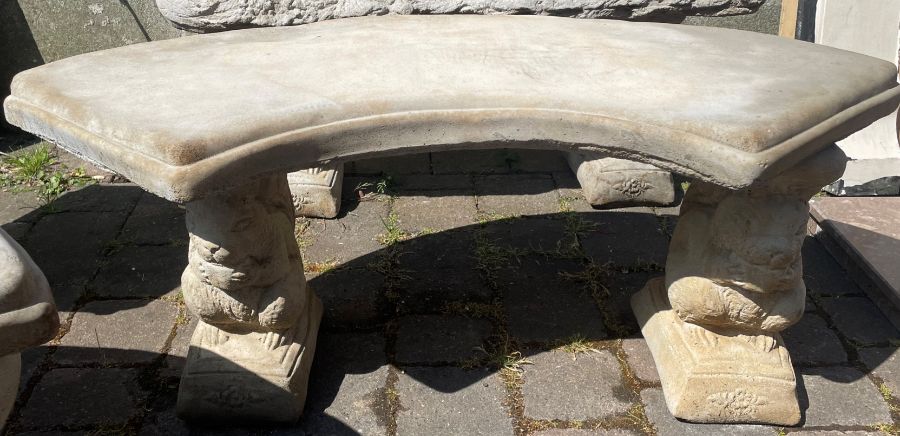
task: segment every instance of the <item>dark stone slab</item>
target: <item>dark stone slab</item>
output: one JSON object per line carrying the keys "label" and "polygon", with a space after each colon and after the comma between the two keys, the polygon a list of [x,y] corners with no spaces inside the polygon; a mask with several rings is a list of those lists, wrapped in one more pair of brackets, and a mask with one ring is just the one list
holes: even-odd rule
{"label": "dark stone slab", "polygon": [[455,230],[436,234],[424,235],[398,244],[397,249],[400,254],[398,270],[404,279],[399,283],[402,295],[399,305],[405,311],[415,313],[435,313],[451,302],[490,302],[496,293],[487,286],[479,271],[475,251],[474,233],[470,231]]}
{"label": "dark stone slab", "polygon": [[52,214],[46,215],[37,222],[23,245],[31,256],[47,277],[52,287],[70,284],[85,284],[96,272],[101,253],[116,236],[126,217],[126,212],[117,211],[113,212],[76,212]]}
{"label": "dark stone slab", "polygon": [[411,364],[459,362],[480,354],[475,348],[483,346],[484,339],[491,334],[492,328],[491,323],[483,319],[476,319],[459,316],[422,315],[402,317],[399,321],[396,346],[396,360],[402,364]]}
{"label": "dark stone slab", "polygon": [[431,153],[432,169],[434,174],[501,174],[510,172],[510,161],[518,159],[517,155],[513,151],[505,149],[490,149],[488,150],[467,150],[440,152]]}
{"label": "dark stone slab", "polygon": [[70,329],[61,340],[59,348],[53,356],[54,361],[63,364],[92,363],[106,364],[119,363],[145,363],[154,360],[163,350],[174,325],[178,311],[177,307],[172,303],[160,300],[109,300],[88,303],[75,314]]}
{"label": "dark stone slab", "polygon": [[847,362],[847,355],[838,337],[827,325],[824,319],[817,315],[807,312],[798,323],[782,332],[785,344],[794,364],[839,364]]}
{"label": "dark stone slab", "polygon": [[549,344],[568,339],[578,335],[590,340],[606,338],[602,315],[588,291],[583,289],[577,284],[561,276],[562,273],[575,273],[584,267],[576,262],[533,256],[520,259],[521,264],[499,271],[498,283],[504,290],[504,306],[510,332],[514,337],[526,343],[536,342]]}
{"label": "dark stone slab", "polygon": [[[399,175],[392,178],[393,185],[395,189],[402,193],[418,193],[427,192],[431,195],[439,196],[443,194],[440,191],[455,191],[470,194],[474,193],[474,185],[472,176],[467,174],[455,174],[451,175]],[[431,191],[438,191],[440,192],[429,192]]]}
{"label": "dark stone slab", "polygon": [[49,350],[47,346],[43,344],[43,346],[27,348],[21,352],[21,369],[20,382],[18,391],[20,395],[27,386],[29,380],[35,373],[38,368],[44,361]]}
{"label": "dark stone slab", "polygon": [[641,391],[641,400],[644,404],[646,416],[657,432],[658,436],[696,436],[719,435],[750,436],[763,435],[770,436],[776,433],[774,427],[757,425],[733,424],[722,425],[718,424],[699,424],[678,420],[667,409],[662,390],[658,388],[652,388]]}
{"label": "dark stone slab", "polygon": [[146,192],[141,197],[124,226],[121,239],[127,242],[139,245],[143,244],[160,245],[168,244],[173,245],[186,245],[188,240],[188,234],[185,224],[185,212],[183,208],[176,204]]}
{"label": "dark stone slab", "polygon": [[2,225],[2,229],[11,237],[15,240],[20,243],[25,240],[28,233],[33,226],[33,222],[21,222],[18,221],[14,222],[10,222]]}
{"label": "dark stone slab", "polygon": [[831,296],[862,295],[862,291],[849,277],[844,269],[833,258],[815,237],[805,237],[801,252],[803,264],[803,276],[807,289],[811,294],[819,296]]}
{"label": "dark stone slab", "polygon": [[403,174],[429,174],[431,165],[429,153],[417,153],[412,154],[360,160],[351,162],[345,169],[348,174],[363,175],[375,175],[384,174],[388,175]]}
{"label": "dark stone slab", "polygon": [[476,201],[474,195],[450,191],[445,191],[442,196],[420,195],[406,195],[395,198],[392,210],[398,215],[401,228],[408,232],[413,234],[425,231],[436,232],[473,225],[477,220]]}
{"label": "dark stone slab", "polygon": [[892,422],[889,407],[874,384],[862,373],[852,368],[840,367],[812,368],[798,370],[798,395],[801,411],[804,415],[804,427],[837,425],[852,426],[872,426],[876,424]]}
{"label": "dark stone slab", "polygon": [[668,249],[668,240],[656,216],[650,213],[618,213],[602,213],[584,214],[582,218],[591,223],[591,227],[580,236],[585,253],[596,263],[601,265],[609,263],[619,266],[638,267],[650,265],[659,266],[664,266]]}
{"label": "dark stone slab", "polygon": [[639,333],[640,327],[631,308],[631,297],[643,288],[650,279],[663,276],[665,272],[659,271],[645,271],[622,273],[617,271],[613,268],[608,276],[601,277],[600,280],[609,292],[604,309],[608,315],[614,317],[614,322],[618,322],[621,333]]}
{"label": "dark stone slab", "polygon": [[50,371],[43,376],[23,409],[20,423],[27,428],[33,428],[61,426],[75,427],[79,426],[100,425],[113,427],[124,424],[130,417],[139,413],[139,406],[145,395],[136,384],[138,369],[97,368],[58,368]]}
{"label": "dark stone slab", "polygon": [[188,246],[160,245],[162,246],[125,246],[108,256],[91,284],[91,288],[98,296],[109,297],[159,297],[179,292],[182,274],[188,263]]}
{"label": "dark stone slab", "polygon": [[819,301],[823,309],[830,317],[835,327],[839,330],[849,339],[860,344],[870,344],[885,343],[900,340],[900,334],[871,301],[865,297],[841,297],[839,298],[823,298]]}
{"label": "dark stone slab", "polygon": [[558,213],[560,209],[559,198],[555,184],[550,176],[534,174],[522,175],[491,175],[475,177],[478,211],[489,215],[516,216],[550,214]]}
{"label": "dark stone slab", "polygon": [[43,213],[37,209],[41,208],[41,203],[37,196],[34,192],[28,191],[0,190],[0,222],[5,224],[16,221],[32,222],[38,219]]}
{"label": "dark stone slab", "polygon": [[567,233],[566,222],[561,219],[550,219],[537,218],[533,219],[518,219],[487,223],[483,226],[482,234],[485,239],[492,244],[509,249],[514,249],[519,251],[562,252],[569,250],[576,241],[573,235]]}
{"label": "dark stone slab", "polygon": [[377,241],[377,236],[385,232],[384,220],[388,218],[389,202],[377,200],[354,202],[344,202],[337,220],[314,220],[304,235],[312,243],[303,249],[304,262],[335,262],[343,264],[358,258],[378,251],[384,247]]}
{"label": "dark stone slab", "polygon": [[564,152],[549,150],[524,149],[518,150],[508,150],[510,153],[509,165],[512,172],[540,172],[540,173],[569,171],[569,167]]}
{"label": "dark stone slab", "polygon": [[[348,333],[344,334],[321,334],[310,380],[306,409],[297,427],[308,434],[324,435],[385,434],[388,423],[387,393],[385,389],[388,373],[384,352],[385,340],[379,333]],[[283,434],[297,434],[294,429]]]}
{"label": "dark stone slab", "polygon": [[871,372],[871,374],[881,379],[885,385],[889,388],[894,396],[900,398],[900,356],[898,356],[897,347],[883,347],[879,348],[866,348],[858,350],[859,359]]}
{"label": "dark stone slab", "polygon": [[513,435],[512,421],[502,404],[507,395],[503,383],[498,375],[484,370],[474,370],[468,371],[453,367],[438,367],[436,368],[407,368],[400,376],[397,386],[400,403],[400,410],[397,417],[397,432],[398,436],[413,435],[434,435],[438,434],[469,435],[477,434],[494,435]]}
{"label": "dark stone slab", "polygon": [[660,378],[658,373],[650,350],[643,338],[627,338],[622,341],[622,345],[626,355],[626,361],[631,369],[635,377],[645,382],[656,383],[660,383]]}
{"label": "dark stone slab", "polygon": [[614,355],[607,350],[596,352],[580,353],[576,355],[559,351],[545,352],[529,357],[533,364],[525,366],[524,382],[522,389],[525,416],[534,419],[555,420],[577,420],[598,419],[625,414],[633,404],[633,396],[622,379],[620,364]]}
{"label": "dark stone slab", "polygon": [[369,326],[383,321],[389,313],[384,292],[384,277],[379,273],[363,268],[341,268],[317,275],[308,280],[309,287],[321,298],[324,305],[325,313],[323,319],[324,325],[330,327]]}

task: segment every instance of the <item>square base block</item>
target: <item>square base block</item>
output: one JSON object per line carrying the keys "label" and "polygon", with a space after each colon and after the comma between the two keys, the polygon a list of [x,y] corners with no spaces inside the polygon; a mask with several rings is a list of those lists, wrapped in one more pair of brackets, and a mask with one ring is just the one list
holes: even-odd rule
{"label": "square base block", "polygon": [[649,281],[642,290],[633,296],[631,304],[652,354],[660,376],[668,408],[675,417],[689,421],[705,423],[757,423],[789,426],[798,424],[801,418],[796,392],[796,380],[789,356],[780,336],[751,336],[725,331],[714,332],[682,321],[669,306],[664,278],[657,278]]}
{"label": "square base block", "polygon": [[300,417],[305,403],[310,370],[314,355],[318,329],[323,311],[321,301],[311,291],[307,316],[301,317],[297,326],[289,330],[281,337],[271,334],[255,332],[240,334],[227,333],[201,321],[194,332],[179,390],[177,412],[182,419],[211,422],[294,422]]}

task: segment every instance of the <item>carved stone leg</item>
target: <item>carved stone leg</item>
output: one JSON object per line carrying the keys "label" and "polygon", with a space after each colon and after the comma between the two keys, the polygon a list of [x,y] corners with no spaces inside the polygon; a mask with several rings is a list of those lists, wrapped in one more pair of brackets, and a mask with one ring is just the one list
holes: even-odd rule
{"label": "carved stone leg", "polygon": [[789,355],[778,332],[798,321],[804,310],[805,288],[802,279],[800,251],[808,218],[808,198],[842,173],[845,157],[835,146],[807,160],[782,175],[740,191],[732,191],[702,182],[693,182],[681,208],[681,216],[670,245],[665,278],[651,280],[631,301],[659,371],[668,407],[676,417],[692,421],[729,423],[742,422],[795,425],[801,418],[795,390],[796,382]]}
{"label": "carved stone leg", "polygon": [[609,208],[639,205],[668,205],[674,202],[674,185],[671,173],[651,165],[639,162],[614,158],[592,159],[576,153],[568,153],[567,158],[571,169],[576,175],[587,202],[596,208]]}
{"label": "carved stone leg", "polygon": [[266,178],[187,204],[187,226],[190,233],[189,264],[182,276],[182,287],[186,304],[201,319],[193,335],[180,387],[177,409],[179,416],[185,419],[296,421],[303,409],[322,307],[317,297],[307,289],[299,250],[293,236],[294,212],[286,177],[282,175]]}
{"label": "carved stone leg", "polygon": [[297,216],[324,218],[334,218],[338,213],[340,209],[342,183],[344,174],[343,163],[336,163],[325,166],[307,169],[291,173],[287,176],[295,210]]}

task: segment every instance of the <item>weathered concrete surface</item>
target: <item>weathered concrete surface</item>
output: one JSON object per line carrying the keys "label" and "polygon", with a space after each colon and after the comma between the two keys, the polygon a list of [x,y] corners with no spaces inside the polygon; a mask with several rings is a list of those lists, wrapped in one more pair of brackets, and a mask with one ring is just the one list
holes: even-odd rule
{"label": "weathered concrete surface", "polygon": [[[894,108],[900,99],[894,64],[830,48],[757,34],[692,26],[521,16],[390,16],[337,20],[292,28],[256,29],[149,43],[72,58],[19,74],[5,105],[7,118],[113,169],[147,189],[173,201],[184,202],[270,172],[305,167],[336,159],[431,151],[484,144],[592,152],[606,151],[616,157],[633,159],[730,188],[742,188],[763,177],[788,168],[835,139],[851,133]],[[339,50],[339,59],[366,59],[366,69],[345,68],[341,62],[306,62],[310,58],[333,59]],[[704,82],[705,92],[696,93],[696,77],[714,66],[719,80]],[[641,71],[642,75],[583,74],[589,58],[591,71]],[[196,68],[196,58],[209,49],[223,55],[205,58],[206,68]],[[234,78],[266,84],[264,89],[239,87]],[[483,54],[483,40],[493,40],[504,49]],[[156,159],[133,161],[120,146]],[[192,106],[195,116],[159,108]],[[235,121],[253,111],[254,129]],[[172,86],[171,76],[181,77],[178,83],[204,83],[202,87]],[[263,41],[282,56],[269,56],[256,45]],[[417,86],[409,87],[409,71],[429,72],[417,75]],[[477,74],[478,81],[457,81],[455,76]],[[122,59],[156,59],[136,66]],[[91,125],[90,134],[74,134],[76,128]],[[572,33],[583,39],[583,45],[571,46]],[[408,38],[416,44],[396,45],[397,38]],[[819,86],[828,86],[831,93],[813,93]],[[142,87],[153,88],[153,93],[134,92]],[[300,91],[315,86],[315,95]],[[63,90],[78,87],[77,96]],[[226,59],[241,58],[239,66]],[[447,83],[455,83],[448,97]]]}
{"label": "weathered concrete surface", "polygon": [[468,0],[445,1],[423,0],[409,0],[398,2],[389,2],[381,0],[370,0],[355,2],[302,1],[280,2],[269,0],[236,1],[232,0],[217,1],[212,4],[196,0],[157,0],[162,14],[181,27],[202,30],[220,30],[253,26],[279,26],[309,23],[329,19],[370,15],[401,14],[449,14],[458,13],[481,14],[517,14],[554,15],[585,18],[611,18],[666,21],[678,21],[688,15],[711,15],[722,16],[751,13],[766,0],[695,0],[691,1],[675,0],[590,0],[573,2],[561,0],[543,3],[524,0],[496,0],[489,2],[480,2]]}

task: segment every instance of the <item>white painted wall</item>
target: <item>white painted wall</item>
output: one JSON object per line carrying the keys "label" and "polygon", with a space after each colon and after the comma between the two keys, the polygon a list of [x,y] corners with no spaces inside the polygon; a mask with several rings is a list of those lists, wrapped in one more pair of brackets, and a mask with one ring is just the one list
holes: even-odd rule
{"label": "white painted wall", "polygon": [[[900,0],[818,0],[816,15],[815,42],[821,44],[865,54],[898,64],[898,53],[900,46]],[[869,159],[900,158],[900,144],[898,140],[897,121],[899,115],[895,113],[838,143],[851,159]]]}

